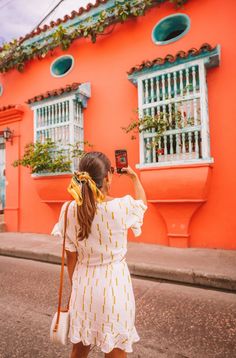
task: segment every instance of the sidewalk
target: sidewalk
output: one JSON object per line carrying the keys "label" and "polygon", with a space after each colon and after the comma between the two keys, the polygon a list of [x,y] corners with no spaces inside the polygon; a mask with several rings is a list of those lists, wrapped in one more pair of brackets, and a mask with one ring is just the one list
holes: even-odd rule
{"label": "sidewalk", "polygon": [[[179,282],[200,285],[213,288],[217,288],[236,291],[236,250],[200,249],[187,249],[171,248],[162,246],[139,243],[129,242],[128,246],[127,261],[131,274],[138,276],[147,277],[157,279],[162,279]],[[10,256],[42,261],[53,263],[60,263],[61,245],[58,239],[49,235],[26,233],[6,233],[0,233],[0,255]]]}

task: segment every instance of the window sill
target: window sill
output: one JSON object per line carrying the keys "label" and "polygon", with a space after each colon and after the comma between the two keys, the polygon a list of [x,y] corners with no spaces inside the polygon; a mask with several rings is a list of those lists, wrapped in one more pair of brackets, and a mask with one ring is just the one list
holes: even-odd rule
{"label": "window sill", "polygon": [[208,165],[211,166],[214,162],[214,158],[210,158],[205,160],[199,159],[200,160],[195,160],[168,162],[155,163],[137,164],[135,167],[141,171],[149,170],[153,170],[158,169],[158,170],[165,169],[189,167],[199,167]]}
{"label": "window sill", "polygon": [[63,173],[37,173],[31,174],[31,178],[36,180],[39,179],[47,178],[48,179],[57,177],[64,178],[68,178],[72,176],[72,173],[70,172],[67,172]]}

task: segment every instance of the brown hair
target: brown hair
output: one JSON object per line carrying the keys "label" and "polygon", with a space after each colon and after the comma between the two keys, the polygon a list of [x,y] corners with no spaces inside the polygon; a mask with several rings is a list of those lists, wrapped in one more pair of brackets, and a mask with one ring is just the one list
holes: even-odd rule
{"label": "brown hair", "polygon": [[[96,208],[97,204],[94,197],[93,193],[89,186],[87,182],[83,182],[82,185],[81,192],[83,200],[82,205],[77,207],[77,216],[79,225],[78,240],[82,240],[88,237],[91,231],[91,226],[96,212]],[[111,165],[110,161],[106,156],[106,155],[100,152],[87,152],[81,159],[79,163],[79,171],[83,172],[87,172],[94,181],[99,189],[101,189],[103,185],[103,181],[106,176],[111,169]]]}

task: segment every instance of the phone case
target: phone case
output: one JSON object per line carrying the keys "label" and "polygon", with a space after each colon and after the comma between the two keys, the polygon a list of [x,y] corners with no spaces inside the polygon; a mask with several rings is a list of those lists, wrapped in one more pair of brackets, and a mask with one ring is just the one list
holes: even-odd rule
{"label": "phone case", "polygon": [[121,169],[128,166],[127,150],[117,150],[115,151],[115,155],[116,163],[117,173],[122,173]]}

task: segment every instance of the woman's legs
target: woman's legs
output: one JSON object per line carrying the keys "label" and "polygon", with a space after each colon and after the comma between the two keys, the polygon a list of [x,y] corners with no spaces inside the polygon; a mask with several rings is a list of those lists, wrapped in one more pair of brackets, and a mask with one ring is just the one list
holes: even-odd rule
{"label": "woman's legs", "polygon": [[73,344],[72,352],[71,354],[71,358],[87,358],[90,350],[90,345],[86,346],[81,342],[80,342],[76,344]]}
{"label": "woman's legs", "polygon": [[114,348],[110,353],[105,353],[105,358],[125,358],[127,357],[127,353],[124,351],[118,348]]}
{"label": "woman's legs", "polygon": [[[87,346],[83,345],[82,342],[80,342],[78,343],[73,345],[71,356],[70,358],[87,358],[90,350],[91,345]],[[124,351],[118,348],[114,348],[110,353],[105,353],[105,358],[127,358],[127,353]]]}

